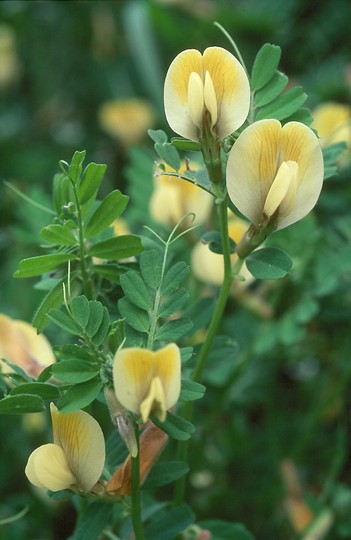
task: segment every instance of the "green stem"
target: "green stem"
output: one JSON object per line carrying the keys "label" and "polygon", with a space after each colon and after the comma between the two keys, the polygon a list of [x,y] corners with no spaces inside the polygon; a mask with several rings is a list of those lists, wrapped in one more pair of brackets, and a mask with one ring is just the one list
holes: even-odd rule
{"label": "green stem", "polygon": [[168,253],[169,243],[168,241],[165,245],[165,249],[164,254],[162,266],[161,273],[160,283],[158,288],[156,291],[153,309],[150,318],[151,318],[149,336],[148,334],[147,348],[152,349],[153,344],[156,332],[158,319],[158,312],[160,304],[161,296],[161,289],[163,281],[165,270]]}
{"label": "green stem", "polygon": [[136,457],[131,457],[132,465],[132,507],[131,516],[134,530],[135,540],[144,540],[144,531],[142,523],[141,514],[141,505],[140,482],[140,456],[139,433],[139,429],[137,424],[135,422],[134,428],[137,445],[138,452]]}
{"label": "green stem", "polygon": [[81,208],[76,188],[75,183],[71,180],[77,211],[78,226],[79,234],[79,250],[80,266],[83,284],[83,290],[88,299],[93,299],[93,291],[92,284],[86,264],[85,247],[84,229]]}
{"label": "green stem", "polygon": [[[233,278],[232,276],[230,252],[230,244],[228,230],[227,205],[227,196],[221,200],[218,206],[220,228],[224,261],[224,278],[216,306],[203,343],[198,356],[195,367],[192,374],[192,380],[196,382],[200,381],[207,358],[220,324],[223,315]],[[181,477],[176,484],[175,489],[175,504],[180,505],[184,501],[185,489],[185,477]],[[188,453],[188,440],[186,441],[180,441],[178,447],[177,458],[181,461],[186,461]],[[190,421],[193,413],[193,401],[185,403],[182,413],[183,418]]]}

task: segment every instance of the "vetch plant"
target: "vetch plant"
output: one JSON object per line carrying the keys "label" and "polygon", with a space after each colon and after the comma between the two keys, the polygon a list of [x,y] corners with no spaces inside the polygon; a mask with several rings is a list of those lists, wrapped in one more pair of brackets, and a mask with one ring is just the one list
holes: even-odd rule
{"label": "vetch plant", "polygon": [[[251,417],[245,418],[245,398],[250,399],[251,381],[267,381],[272,373],[256,361],[270,339],[283,342],[292,324],[310,321],[317,309],[310,285],[302,313],[296,308],[293,321],[285,319],[282,332],[264,332],[263,340],[251,319],[246,327],[236,295],[239,288],[232,285],[246,277],[245,287],[251,288],[250,306],[266,303],[270,318],[279,302],[279,286],[272,281],[288,276],[294,262],[275,240],[274,232],[284,230],[308,215],[318,202],[324,176],[332,175],[339,152],[326,149],[323,156],[317,135],[308,127],[313,119],[304,104],[307,96],[299,86],[285,90],[289,78],[278,70],[281,48],[267,43],[261,47],[249,73],[235,44],[227,35],[236,55],[220,47],[209,47],[202,53],[192,48],[179,53],[168,68],[164,89],[164,110],[170,127],[178,136],[170,140],[163,130],[149,130],[158,157],[156,188],[152,195],[152,157],[135,148],[127,174],[129,196],[116,189],[99,198],[106,165],[93,163],[84,166],[85,151],[76,151],[69,163],[61,160],[53,182],[53,208],[43,208],[53,221],[40,231],[45,253],[21,260],[15,278],[38,278],[37,287],[45,292],[32,321],[39,333],[49,326],[59,329],[54,350],[56,362],[47,361],[45,369],[28,371],[19,353],[2,337],[2,354],[10,358],[12,372],[2,377],[3,398],[0,402],[0,414],[43,412],[50,403],[54,442],[41,445],[30,454],[25,472],[32,485],[48,490],[52,499],[71,497],[80,514],[72,538],[91,540],[102,537],[143,540],[206,538],[252,540],[251,526],[210,518],[200,522],[191,508],[187,474],[200,464],[210,485],[212,475],[205,472],[218,455],[206,443],[221,424],[238,435],[250,430]],[[255,337],[238,361],[240,324]],[[236,461],[231,448],[241,451],[235,436],[224,449],[223,467]],[[238,385],[245,376],[240,392],[240,422],[236,418]],[[263,417],[272,404],[259,402],[254,402]],[[197,166],[192,168],[189,153],[198,152]],[[198,249],[200,238],[207,243],[205,256]],[[27,203],[29,198],[13,188]],[[163,488],[174,483],[172,490]]]}

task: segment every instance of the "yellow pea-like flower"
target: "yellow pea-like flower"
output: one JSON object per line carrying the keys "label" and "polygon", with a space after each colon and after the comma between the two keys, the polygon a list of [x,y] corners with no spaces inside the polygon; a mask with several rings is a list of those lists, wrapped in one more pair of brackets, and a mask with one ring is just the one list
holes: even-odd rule
{"label": "yellow pea-like flower", "polygon": [[103,433],[97,421],[89,414],[81,410],[70,413],[62,413],[58,411],[54,404],[51,404],[51,414],[53,430],[53,443],[43,445],[36,449],[29,457],[25,471],[26,476],[32,484],[38,487],[54,491],[65,489],[87,493],[94,487],[101,475],[105,460],[105,445]]}
{"label": "yellow pea-like flower", "polygon": [[167,410],[174,406],[178,399],[180,391],[181,362],[179,349],[176,344],[172,343],[156,351],[152,351],[137,347],[127,348],[117,351],[114,359],[113,370],[114,387],[117,399],[126,409],[136,414],[140,414],[145,423],[152,413],[162,421],[166,419]]}
{"label": "yellow pea-like flower", "polygon": [[[170,176],[164,175],[155,177],[154,190],[150,199],[150,213],[155,222],[159,223],[166,226],[174,227],[186,214],[193,213],[195,217],[191,224],[196,225],[204,223],[210,216],[213,207],[214,197],[209,193],[188,181]],[[180,172],[186,172],[186,167],[181,167]],[[171,169],[167,165],[165,173]],[[192,170],[197,168],[191,165]]]}
{"label": "yellow pea-like flower", "polygon": [[169,68],[165,79],[164,96],[165,113],[170,126],[177,134],[194,141],[199,141],[205,132],[211,132],[217,140],[221,140],[232,133],[242,125],[246,119],[250,105],[250,87],[246,73],[239,61],[228,51],[220,47],[208,47],[202,55],[198,50],[192,49],[183,51],[174,59]]}
{"label": "yellow pea-like flower", "polygon": [[300,122],[290,122],[282,126],[278,120],[272,119],[257,121],[243,131],[230,151],[227,166],[227,187],[229,196],[240,212],[250,220],[256,227],[261,226],[274,219],[277,229],[281,229],[294,223],[306,216],[316,204],[322,188],[324,169],[322,152],[320,144],[316,136],[310,128]]}
{"label": "yellow pea-like flower", "polygon": [[[199,280],[219,287],[223,282],[224,276],[224,259],[223,255],[211,251],[207,245],[199,241],[193,248],[191,256],[191,265],[193,273]],[[238,243],[246,232],[249,224],[243,220],[233,215],[230,215],[228,223],[228,230],[229,236],[234,242]],[[252,280],[252,276],[244,265],[240,273],[245,278],[245,282],[239,281],[236,283],[240,284],[245,283],[246,285]],[[237,255],[234,252],[231,256],[231,264],[234,265],[237,259]]]}
{"label": "yellow pea-like flower", "polygon": [[321,104],[314,109],[313,113],[314,119],[311,127],[315,128],[317,131],[323,147],[340,142],[346,142],[348,148],[351,148],[351,106],[344,104],[331,102],[327,102]]}
{"label": "yellow pea-like flower", "polygon": [[[43,334],[37,334],[37,330],[28,323],[20,320],[14,320],[4,314],[0,314],[0,357],[4,358],[10,362],[19,366],[30,376],[37,377],[45,367],[55,362],[55,358],[50,343]],[[9,366],[0,360],[0,364],[2,371],[6,373],[12,370]]]}

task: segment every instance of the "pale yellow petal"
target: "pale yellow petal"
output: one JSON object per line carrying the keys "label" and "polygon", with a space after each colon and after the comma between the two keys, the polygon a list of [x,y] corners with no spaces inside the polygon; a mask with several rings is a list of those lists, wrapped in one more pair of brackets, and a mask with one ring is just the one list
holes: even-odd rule
{"label": "pale yellow petal", "polygon": [[76,484],[76,479],[69,465],[65,454],[62,448],[54,444],[46,444],[36,449],[29,457],[25,470],[26,476],[33,485],[53,491],[68,489]]}
{"label": "pale yellow petal", "polygon": [[220,140],[234,132],[243,124],[247,117],[250,105],[250,87],[248,79],[244,69],[238,60],[228,51],[220,47],[209,47],[204,51],[203,60],[203,68],[205,73],[207,70],[212,80],[217,101],[218,113],[218,118],[216,129]]}
{"label": "pale yellow petal", "polygon": [[166,404],[165,391],[161,381],[159,377],[153,377],[148,393],[146,397],[142,402],[140,406],[140,413],[144,423],[147,421],[152,412],[160,421],[165,421],[166,417],[167,409]]}
{"label": "pale yellow petal", "polygon": [[[19,366],[28,374],[32,376],[37,377],[46,366],[53,363],[55,360],[51,347],[47,339],[42,334],[38,335],[36,330],[28,323],[24,321],[14,320],[0,313],[0,356]],[[10,371],[10,368],[4,363],[0,361],[4,372]]]}
{"label": "pale yellow petal", "polygon": [[204,87],[203,82],[199,74],[193,71],[190,75],[188,85],[188,111],[191,118],[195,125],[201,129],[203,121],[204,103]]}
{"label": "pale yellow petal", "polygon": [[150,213],[154,221],[163,225],[173,227],[186,213],[184,206],[184,200],[182,196],[182,192],[178,183],[183,181],[170,177],[164,176],[156,179],[154,183],[155,187],[149,202]]}
{"label": "pale yellow petal", "polygon": [[103,433],[97,421],[90,415],[84,411],[79,410],[71,413],[60,413],[55,406],[51,403],[51,411],[53,430],[54,443],[62,447],[71,469],[76,478],[78,487],[84,492],[88,492],[96,483],[100,477],[104,466],[105,458],[105,445]]}
{"label": "pale yellow petal", "polygon": [[303,124],[296,122],[289,122],[282,128],[281,137],[281,152],[284,160],[296,161],[298,165],[298,175],[296,197],[296,203],[292,211],[287,215],[282,214],[279,218],[278,223],[278,229],[285,227],[301,219],[309,213],[315,205],[319,197],[323,185],[324,167],[322,151],[320,144],[316,136],[311,129]]}
{"label": "pale yellow petal", "polygon": [[114,386],[117,399],[126,409],[136,414],[140,413],[140,405],[147,395],[154,375],[154,353],[149,350],[135,347],[123,349],[117,352],[114,359],[113,368],[113,372]]}
{"label": "pale yellow petal", "polygon": [[36,359],[36,361],[44,366],[52,365],[56,360],[52,350],[52,348],[47,338],[42,334],[38,334],[36,329],[26,322],[17,320],[15,323],[22,333],[26,342],[29,351],[32,357]]}
{"label": "pale yellow petal", "polygon": [[279,121],[271,119],[256,122],[243,131],[233,146],[230,152],[227,165],[227,187],[229,196],[234,204],[243,215],[256,225],[261,223],[263,216],[263,209],[269,190],[278,170],[280,153],[280,139],[281,125]]}
{"label": "pale yellow petal", "polygon": [[286,163],[289,169],[289,175],[290,173],[289,181],[289,185],[286,194],[279,207],[279,211],[280,219],[284,216],[288,216],[292,212],[296,205],[296,197],[298,185],[298,177],[299,171],[298,164],[294,161],[288,161],[284,163]]}
{"label": "pale yellow petal", "polygon": [[283,162],[279,168],[276,176],[271,186],[267,195],[266,200],[264,204],[263,212],[266,216],[270,218],[274,214],[285,197],[289,189],[291,173],[289,167],[286,162]]}
{"label": "pale yellow petal", "polygon": [[199,138],[199,130],[192,120],[188,110],[188,88],[189,78],[192,72],[197,73],[202,78],[203,73],[202,64],[202,56],[200,52],[194,49],[190,49],[182,52],[174,59],[169,68],[165,78],[164,97],[165,114],[168,122],[173,131],[186,138],[197,141]]}
{"label": "pale yellow petal", "polygon": [[166,409],[173,407],[179,398],[181,381],[181,360],[180,351],[177,345],[173,343],[171,343],[155,352],[155,362],[156,366],[155,375],[159,377],[165,392],[165,397]]}
{"label": "pale yellow petal", "polygon": [[205,75],[204,90],[204,102],[207,109],[210,113],[211,118],[211,122],[212,128],[216,124],[218,117],[218,112],[217,99],[212,79],[208,71],[207,70]]}
{"label": "pale yellow petal", "polygon": [[220,254],[216,254],[209,249],[208,245],[198,242],[193,248],[191,256],[191,266],[194,276],[201,281],[214,285],[219,286],[222,284],[224,276],[224,265],[223,256]]}

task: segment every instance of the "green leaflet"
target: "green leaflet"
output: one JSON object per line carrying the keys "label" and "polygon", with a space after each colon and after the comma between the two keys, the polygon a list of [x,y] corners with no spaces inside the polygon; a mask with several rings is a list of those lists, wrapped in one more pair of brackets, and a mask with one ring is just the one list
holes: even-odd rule
{"label": "green leaflet", "polygon": [[279,248],[267,247],[255,251],[246,258],[246,264],[248,269],[252,274],[252,275],[258,279],[265,279],[269,280],[282,278],[292,269],[292,261],[287,253]]}
{"label": "green leaflet", "polygon": [[76,260],[77,256],[73,254],[63,253],[44,255],[35,257],[24,259],[19,263],[19,269],[15,273],[13,277],[17,278],[21,278],[30,277],[41,275],[45,273],[54,271],[60,266],[68,262],[69,261]]}
{"label": "green leaflet", "polygon": [[122,194],[118,189],[109,193],[101,202],[87,223],[85,232],[86,238],[90,238],[101,233],[112,224],[112,222],[120,216],[128,204],[129,197]]}

